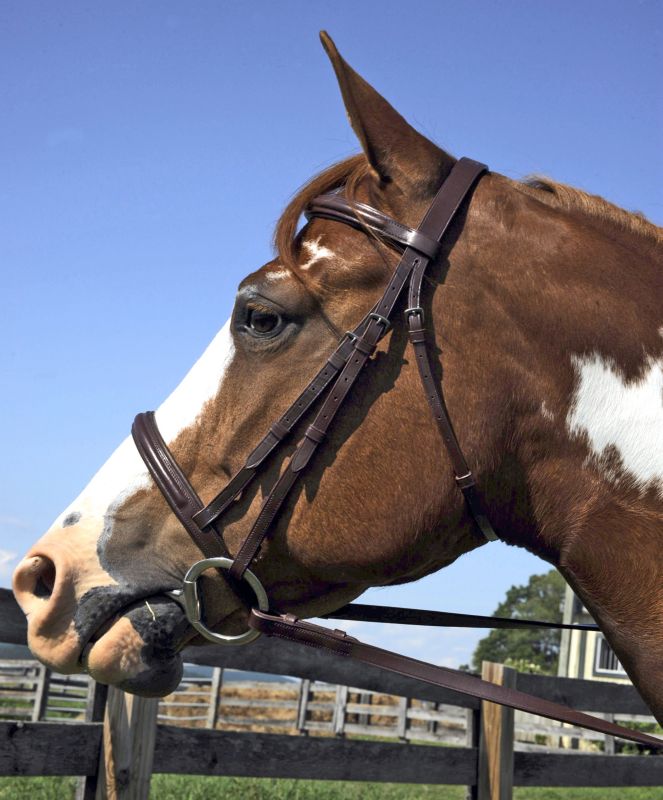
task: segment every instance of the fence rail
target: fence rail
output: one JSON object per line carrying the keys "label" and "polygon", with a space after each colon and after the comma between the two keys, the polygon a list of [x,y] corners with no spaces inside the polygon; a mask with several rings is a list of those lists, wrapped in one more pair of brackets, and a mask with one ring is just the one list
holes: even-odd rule
{"label": "fence rail", "polygon": [[[153,772],[165,773],[255,777],[277,777],[417,783],[472,784],[476,781],[478,748],[431,747],[424,745],[404,748],[400,744],[342,739],[304,738],[273,734],[251,734],[183,728],[159,725],[156,730]],[[76,726],[58,723],[1,722],[0,727],[0,774],[29,776],[54,775],[94,776],[98,771],[102,734],[102,723],[80,723]],[[662,758],[654,756],[604,756],[515,753],[513,783],[519,786],[660,786],[663,780]]]}
{"label": "fence rail", "polygon": [[[158,702],[157,721],[163,724],[237,731],[262,729],[266,732],[307,734],[312,732],[338,736],[370,736],[396,740],[466,745],[471,737],[472,713],[452,705],[309,680],[287,681],[224,680],[224,671],[216,666],[210,676],[187,676],[174,693]],[[33,660],[0,660],[0,719],[19,721],[53,721],[74,723],[84,721],[92,682],[84,675],[57,675]],[[606,753],[615,747],[611,737],[516,711],[514,718],[514,750],[554,753],[571,747],[598,754],[597,744],[603,745]],[[610,714],[613,721],[653,723],[654,717],[634,714]]]}
{"label": "fence rail", "polygon": [[[514,744],[515,730],[528,737],[541,735],[532,718],[440,688],[357,664],[337,656],[301,648],[293,644],[261,640],[246,649],[199,648],[186,651],[186,660],[215,667],[210,678],[188,678],[181,691],[160,705],[155,699],[134,698],[112,688],[108,692],[81,676],[56,676],[32,662],[13,662],[14,673],[0,675],[0,697],[16,686],[20,696],[21,719],[0,722],[0,775],[82,775],[78,799],[147,797],[150,772],[455,784],[468,786],[468,797],[478,800],[509,800],[513,786],[663,786],[663,757],[652,755],[619,755],[540,752],[537,740]],[[500,665],[484,665],[485,677],[583,710],[639,718],[650,714],[632,686],[516,674]],[[264,699],[267,717],[257,724],[282,723],[284,711],[299,736],[218,729],[243,726],[251,703],[221,677],[224,668],[300,677],[301,682],[287,685],[292,696]],[[0,590],[0,641],[21,642],[17,611],[11,595]],[[546,736],[578,738],[581,731],[544,722]],[[375,733],[378,728],[400,741],[362,741],[351,737]],[[412,741],[445,741],[453,746],[412,745]],[[584,740],[595,741],[593,735],[581,732]],[[79,719],[52,721],[57,716]],[[157,724],[167,721],[187,724]]]}

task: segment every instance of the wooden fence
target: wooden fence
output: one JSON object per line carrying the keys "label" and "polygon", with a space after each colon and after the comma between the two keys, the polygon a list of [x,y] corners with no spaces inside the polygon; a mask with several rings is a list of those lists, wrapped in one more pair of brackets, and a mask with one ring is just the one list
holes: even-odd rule
{"label": "wooden fence", "polygon": [[[304,679],[287,681],[223,680],[224,669],[215,666],[208,677],[184,677],[176,692],[158,702],[157,721],[164,724],[225,730],[244,730],[309,735],[360,735],[407,741],[412,740],[459,744],[466,744],[468,720],[465,710],[448,705]],[[34,660],[0,660],[0,720],[77,722],[85,721],[90,691],[94,690],[93,682],[85,675],[57,675]]]}
{"label": "wooden fence", "polygon": [[[329,654],[263,638],[243,649],[204,647],[187,650],[186,661],[222,668],[301,677],[296,727],[309,733],[305,736],[220,730],[224,701],[220,670],[214,704],[162,707],[161,716],[176,716],[171,709],[184,709],[201,728],[159,723],[159,701],[132,697],[116,690],[93,685],[86,702],[85,720],[76,722],[32,721],[34,713],[49,716],[48,692],[41,688],[41,712],[35,712],[38,688],[25,720],[0,722],[0,775],[82,775],[78,798],[146,798],[152,772],[191,774],[453,784],[468,786],[468,797],[483,800],[508,800],[514,786],[663,786],[663,757],[652,755],[616,755],[567,752],[536,752],[537,742],[514,748],[514,715],[512,711]],[[485,664],[484,677],[578,708],[604,714],[648,716],[648,709],[631,686],[519,674],[500,665]],[[443,723],[447,707],[457,708],[456,718],[465,716],[464,742],[443,747],[412,743],[427,738],[417,735],[418,723]],[[397,713],[378,715],[393,718],[398,741],[368,741],[352,738],[355,734],[375,733],[372,711],[377,707],[360,697],[375,692],[406,700],[396,700]],[[306,725],[317,721],[316,680],[335,685],[332,711],[331,736],[323,737]],[[25,629],[9,595],[0,594],[0,640],[22,643]],[[79,692],[78,676],[71,686],[56,689],[58,714],[75,702],[67,692]],[[552,735],[579,736],[579,730],[559,727]],[[27,677],[35,687],[40,686],[37,673]],[[213,680],[205,691],[211,696]]]}
{"label": "wooden fence", "polygon": [[[174,693],[158,702],[157,723],[210,729],[310,735],[367,736],[401,741],[432,742],[462,746],[470,743],[472,734],[472,711],[455,706],[427,700],[389,695],[380,692],[304,679],[281,681],[243,680],[240,672],[226,681],[223,668],[214,667],[207,676],[187,675]],[[86,675],[57,675],[34,660],[0,660],[0,720],[85,722],[90,692],[94,690],[93,682]],[[613,737],[577,728],[516,711],[514,715],[514,751],[561,752],[569,748],[594,753],[616,751]],[[611,719],[619,723],[654,723],[654,717],[630,714],[611,714]]]}

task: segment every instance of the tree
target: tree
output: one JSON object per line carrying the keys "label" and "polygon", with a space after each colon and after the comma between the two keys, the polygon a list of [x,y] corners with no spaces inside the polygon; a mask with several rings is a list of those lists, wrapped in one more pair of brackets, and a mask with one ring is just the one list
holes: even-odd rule
{"label": "tree", "polygon": [[[553,630],[532,628],[519,630],[496,629],[479,641],[472,658],[473,668],[480,672],[482,660],[508,664],[522,671],[539,672],[545,674],[556,674],[560,644],[560,630]],[[532,575],[526,586],[512,586],[507,592],[505,600],[498,605],[493,616],[562,622],[565,581],[557,571],[553,569],[543,575]]]}

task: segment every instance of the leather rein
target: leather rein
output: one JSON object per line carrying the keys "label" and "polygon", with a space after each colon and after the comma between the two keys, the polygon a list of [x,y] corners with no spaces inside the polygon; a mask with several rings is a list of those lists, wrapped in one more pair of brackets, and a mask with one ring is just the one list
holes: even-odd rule
{"label": "leather rein", "polygon": [[[153,411],[137,414],[131,429],[135,444],[148,469],[174,514],[205,556],[188,570],[181,589],[166,593],[182,605],[192,627],[210,641],[233,645],[249,643],[262,633],[322,649],[465,694],[655,747],[663,747],[663,741],[514,689],[499,686],[466,673],[433,665],[359,642],[342,631],[317,626],[290,615],[271,615],[266,591],[250,568],[293,486],[323,442],[332,423],[361,372],[392,325],[398,303],[407,286],[408,302],[403,315],[426,397],[453,467],[456,481],[478,533],[486,540],[497,539],[477,491],[475,480],[457,438],[428,352],[421,296],[425,270],[437,256],[445,233],[487,167],[464,157],[455,164],[416,230],[404,225],[373,208],[332,193],[315,197],[306,211],[307,218],[319,217],[346,224],[371,234],[403,253],[380,299],[352,331],[347,332],[317,374],[251,452],[243,466],[211,502],[205,506],[175,460],[159,432]],[[265,500],[249,533],[234,557],[227,551],[220,529],[220,519],[260,472],[261,467],[319,400],[321,406]],[[244,580],[254,593],[257,606],[250,611],[248,631],[236,636],[212,632],[205,624],[198,584],[199,577],[211,567],[225,573],[233,586]],[[498,623],[495,627],[518,627],[529,622],[446,614],[440,612],[418,612],[433,615],[426,624],[487,624],[488,619]],[[329,617],[359,619],[359,609],[373,609],[371,619],[385,619],[374,607],[350,604]],[[596,626],[545,625],[596,630]],[[390,609],[407,617],[407,609]],[[404,621],[422,625],[411,616]]]}

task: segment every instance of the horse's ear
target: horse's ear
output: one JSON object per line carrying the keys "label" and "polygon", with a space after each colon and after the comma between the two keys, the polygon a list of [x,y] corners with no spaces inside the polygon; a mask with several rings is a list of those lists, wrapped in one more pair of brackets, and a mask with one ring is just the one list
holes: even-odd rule
{"label": "horse's ear", "polygon": [[436,190],[449,172],[456,160],[414,129],[381,95],[347,64],[326,32],[322,31],[320,35],[322,44],[330,59],[336,75],[351,125],[359,139],[368,161],[382,184],[394,183],[401,189],[413,189],[423,194]]}

